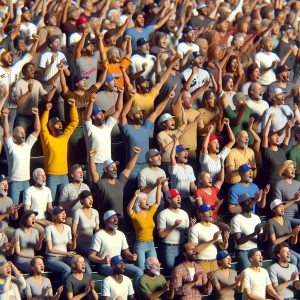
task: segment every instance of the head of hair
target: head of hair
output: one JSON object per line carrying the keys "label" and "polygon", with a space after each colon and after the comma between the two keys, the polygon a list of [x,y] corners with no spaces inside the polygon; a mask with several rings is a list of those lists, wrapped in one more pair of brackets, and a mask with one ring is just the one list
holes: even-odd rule
{"label": "head of hair", "polygon": [[69,171],[70,174],[73,174],[77,169],[82,168],[80,164],[76,164],[72,165]]}
{"label": "head of hair", "polygon": [[30,62],[28,63],[27,63],[22,67],[22,71],[23,77],[25,75],[26,71],[29,66],[34,66],[34,63]]}
{"label": "head of hair", "polygon": [[288,243],[284,242],[281,243],[277,245],[275,250],[277,255],[278,254],[279,254],[282,248],[287,248],[285,247],[289,248]]}
{"label": "head of hair", "polygon": [[255,69],[259,68],[258,64],[256,63],[251,63],[248,67],[246,73],[248,82],[250,79],[251,74],[255,71]]}
{"label": "head of hair", "polygon": [[53,35],[49,37],[48,42],[48,46],[51,48],[52,45],[55,40],[59,39],[60,41],[60,36],[58,35]]}
{"label": "head of hair", "polygon": [[226,72],[230,72],[231,65],[232,61],[237,59],[237,56],[235,55],[231,55],[228,60],[226,64]]}
{"label": "head of hair", "polygon": [[222,78],[222,88],[224,89],[229,80],[232,79],[232,76],[228,75],[224,75]]}
{"label": "head of hair", "polygon": [[250,259],[254,256],[256,252],[261,251],[257,248],[253,248],[255,249],[251,249],[248,253],[248,259]]}
{"label": "head of hair", "polygon": [[44,171],[45,170],[41,168],[37,168],[33,171],[32,175],[33,179],[36,179],[38,175],[39,170],[40,171]]}
{"label": "head of hair", "polygon": [[144,17],[144,13],[141,11],[135,11],[133,15],[132,16],[132,20],[135,21],[137,21],[135,20],[139,17],[137,16],[143,15]]}
{"label": "head of hair", "polygon": [[20,40],[25,40],[25,38],[21,33],[20,35],[16,37],[13,41],[13,44],[14,48],[18,48],[18,44]]}

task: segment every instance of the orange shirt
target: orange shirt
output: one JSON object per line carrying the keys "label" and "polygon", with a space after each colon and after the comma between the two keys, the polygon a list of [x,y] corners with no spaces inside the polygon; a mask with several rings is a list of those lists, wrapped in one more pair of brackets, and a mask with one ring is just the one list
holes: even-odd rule
{"label": "orange shirt", "polygon": [[117,79],[116,78],[116,83],[117,87],[124,87],[124,80],[121,69],[120,70],[120,65],[123,65],[126,71],[132,62],[128,59],[127,58],[123,58],[120,63],[109,63],[107,73],[110,73],[114,75]]}

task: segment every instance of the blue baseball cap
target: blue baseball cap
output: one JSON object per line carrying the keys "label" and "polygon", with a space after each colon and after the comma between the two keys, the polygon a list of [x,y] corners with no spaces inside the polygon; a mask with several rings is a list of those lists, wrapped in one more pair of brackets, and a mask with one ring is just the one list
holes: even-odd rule
{"label": "blue baseball cap", "polygon": [[117,78],[113,75],[115,74],[109,73],[106,75],[105,83],[107,83],[111,81],[116,79]]}
{"label": "blue baseball cap", "polygon": [[241,203],[242,203],[251,199],[250,195],[247,193],[245,193],[238,196],[238,202]]}
{"label": "blue baseball cap", "polygon": [[238,173],[239,172],[241,173],[246,172],[250,170],[255,170],[256,168],[251,166],[250,164],[245,164],[241,165],[238,169]]}
{"label": "blue baseball cap", "polygon": [[218,261],[223,259],[231,255],[226,251],[224,250],[221,251],[220,250],[217,254],[216,258]]}
{"label": "blue baseball cap", "polygon": [[189,150],[191,148],[186,147],[182,144],[180,144],[176,146],[176,154],[177,154],[185,150]]}
{"label": "blue baseball cap", "polygon": [[52,216],[55,216],[59,214],[64,211],[66,210],[62,207],[60,206],[54,206],[53,210],[52,211]]}
{"label": "blue baseball cap", "polygon": [[94,107],[92,111],[92,116],[94,116],[98,114],[100,112],[105,113],[106,111],[101,109],[101,108],[97,106],[98,107]]}
{"label": "blue baseball cap", "polygon": [[199,206],[198,211],[199,212],[206,212],[212,210],[214,210],[214,208],[213,208],[208,204],[203,203],[203,204]]}
{"label": "blue baseball cap", "polygon": [[145,44],[149,43],[149,41],[144,38],[139,38],[137,41],[137,47],[139,47]]}
{"label": "blue baseball cap", "polygon": [[9,181],[8,180],[8,177],[2,174],[0,176],[0,182],[4,181],[5,180]]}
{"label": "blue baseball cap", "polygon": [[123,256],[118,255],[113,257],[112,256],[110,263],[111,267],[112,266],[119,263],[124,262],[123,258],[121,257]]}
{"label": "blue baseball cap", "polygon": [[183,34],[187,34],[189,32],[193,30],[196,30],[191,26],[186,26],[185,28],[184,26],[183,33]]}
{"label": "blue baseball cap", "polygon": [[76,83],[77,83],[84,79],[88,79],[89,77],[88,76],[84,76],[81,74],[77,75],[75,75],[73,79],[73,82]]}

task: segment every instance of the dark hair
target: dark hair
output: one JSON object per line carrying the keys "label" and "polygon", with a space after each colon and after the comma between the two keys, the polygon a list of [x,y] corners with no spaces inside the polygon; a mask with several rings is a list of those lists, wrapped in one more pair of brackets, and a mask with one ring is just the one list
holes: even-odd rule
{"label": "dark hair", "polygon": [[28,67],[32,65],[33,66],[35,65],[31,62],[27,63],[22,67],[22,74],[25,75],[25,73]]}
{"label": "dark hair", "polygon": [[246,74],[248,82],[249,80],[250,82],[250,78],[251,74],[255,71],[255,69],[259,68],[258,64],[256,63],[252,63],[248,66]]}
{"label": "dark hair", "polygon": [[226,85],[230,79],[233,80],[232,76],[228,75],[224,75],[222,78],[222,88],[224,89]]}
{"label": "dark hair", "polygon": [[18,48],[18,44],[20,40],[25,40],[25,37],[22,35],[17,36],[13,41],[13,44],[14,48]]}
{"label": "dark hair", "polygon": [[81,168],[83,167],[79,164],[75,164],[71,166],[70,169],[69,173],[72,174],[73,174],[73,172],[80,168]]}
{"label": "dark hair", "polygon": [[212,94],[216,95],[215,94],[215,92],[211,89],[206,90],[203,94],[202,98],[202,102],[205,103],[211,95]]}
{"label": "dark hair", "polygon": [[283,242],[279,244],[278,244],[275,249],[277,255],[278,254],[279,254],[281,250],[281,249],[286,247],[289,248],[288,243],[284,242]]}
{"label": "dark hair", "polygon": [[135,21],[139,15],[143,15],[144,17],[144,12],[140,11],[137,11],[133,14],[132,19],[134,21]]}
{"label": "dark hair", "polygon": [[27,221],[30,216],[34,214],[35,213],[33,213],[29,215],[23,214],[20,220],[20,223],[19,224],[21,228],[25,227]]}
{"label": "dark hair", "polygon": [[49,37],[48,41],[48,45],[51,49],[50,45],[51,46],[53,42],[57,39],[60,39],[60,36],[58,35],[53,35]]}
{"label": "dark hair", "polygon": [[233,60],[237,60],[238,59],[236,55],[231,55],[228,60],[226,64],[226,68],[225,66],[226,72],[230,72],[231,64]]}
{"label": "dark hair", "polygon": [[109,39],[117,34],[116,30],[112,29],[113,30],[107,30],[109,31],[105,32],[104,37],[105,42],[108,42]]}
{"label": "dark hair", "polygon": [[255,254],[256,252],[261,251],[257,248],[253,248],[255,249],[251,249],[248,253],[248,259],[252,258]]}

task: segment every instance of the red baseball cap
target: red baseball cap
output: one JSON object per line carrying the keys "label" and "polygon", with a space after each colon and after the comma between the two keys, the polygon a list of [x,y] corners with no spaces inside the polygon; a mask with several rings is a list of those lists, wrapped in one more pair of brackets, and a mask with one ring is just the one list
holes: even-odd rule
{"label": "red baseball cap", "polygon": [[179,191],[176,189],[170,189],[170,190],[166,192],[166,198],[168,199],[178,197],[176,196],[180,195]]}
{"label": "red baseball cap", "polygon": [[83,15],[79,16],[80,17],[76,20],[76,24],[77,26],[82,24],[85,23],[89,22],[89,18],[86,16]]}
{"label": "red baseball cap", "polygon": [[220,136],[215,135],[211,135],[209,139],[209,144],[215,140],[222,141],[222,137]]}

